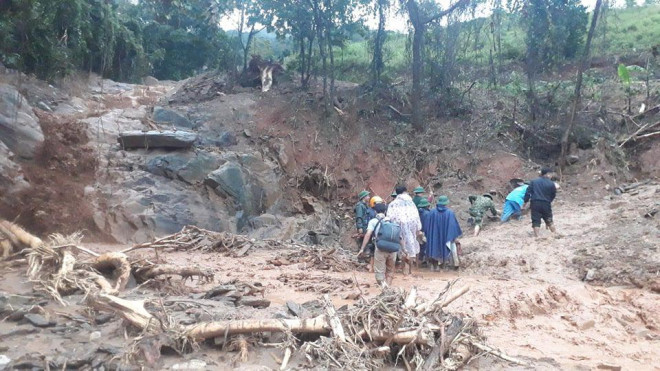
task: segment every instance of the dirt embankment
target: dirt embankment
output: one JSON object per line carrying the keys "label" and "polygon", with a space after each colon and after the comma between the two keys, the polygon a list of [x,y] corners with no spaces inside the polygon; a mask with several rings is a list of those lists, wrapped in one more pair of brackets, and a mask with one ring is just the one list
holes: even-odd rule
{"label": "dirt embankment", "polygon": [[67,120],[39,110],[38,117],[46,140],[38,147],[34,160],[21,164],[27,181],[32,187],[17,194],[11,202],[11,210],[5,209],[5,215],[23,225],[30,226],[32,231],[40,235],[56,232],[67,234],[83,230],[91,237],[101,237],[100,232],[94,223],[92,209],[89,204],[83,202],[86,185],[93,184],[98,160],[96,151],[88,144],[89,140],[83,127],[74,120]]}

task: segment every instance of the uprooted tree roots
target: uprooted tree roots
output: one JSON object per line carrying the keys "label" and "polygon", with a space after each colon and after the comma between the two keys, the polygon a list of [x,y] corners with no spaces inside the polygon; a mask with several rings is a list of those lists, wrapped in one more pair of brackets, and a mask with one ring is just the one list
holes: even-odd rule
{"label": "uprooted tree roots", "polygon": [[[5,258],[26,257],[28,266],[27,275],[30,281],[34,283],[37,291],[45,292],[64,305],[65,303],[62,297],[77,292],[89,293],[99,291],[103,293],[115,295],[125,290],[132,275],[139,284],[160,277],[178,275],[184,280],[195,276],[207,282],[213,281],[214,272],[196,267],[183,267],[165,264],[155,264],[143,259],[132,261],[125,252],[114,252],[99,254],[81,246],[82,234],[74,234],[66,237],[59,234],[52,234],[47,242],[33,236],[15,224],[0,220],[0,240]],[[91,256],[91,260],[80,260],[76,257],[81,253]]]}

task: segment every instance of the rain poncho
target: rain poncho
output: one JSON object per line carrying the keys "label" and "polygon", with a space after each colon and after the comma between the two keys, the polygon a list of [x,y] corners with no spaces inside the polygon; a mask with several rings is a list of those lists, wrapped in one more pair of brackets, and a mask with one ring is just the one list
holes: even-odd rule
{"label": "rain poncho", "polygon": [[421,223],[418,210],[411,198],[408,194],[404,193],[397,196],[397,198],[388,205],[387,215],[392,221],[398,223],[401,227],[401,231],[404,242],[404,250],[406,254],[412,257],[416,256],[420,252],[420,247],[416,237],[417,232],[421,230]]}
{"label": "rain poncho", "polygon": [[437,207],[425,216],[424,224],[425,228],[424,232],[427,238],[426,251],[426,256],[439,261],[445,261],[449,259],[450,253],[447,243],[455,240],[462,235],[462,231],[453,211],[446,207],[438,205]]}

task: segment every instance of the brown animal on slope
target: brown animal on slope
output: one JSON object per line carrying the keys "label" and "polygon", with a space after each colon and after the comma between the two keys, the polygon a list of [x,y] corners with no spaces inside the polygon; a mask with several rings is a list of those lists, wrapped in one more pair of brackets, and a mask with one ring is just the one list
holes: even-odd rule
{"label": "brown animal on slope", "polygon": [[11,254],[19,251],[25,248],[36,248],[43,245],[43,241],[42,240],[26,231],[21,227],[13,223],[0,219],[0,257],[5,258]]}

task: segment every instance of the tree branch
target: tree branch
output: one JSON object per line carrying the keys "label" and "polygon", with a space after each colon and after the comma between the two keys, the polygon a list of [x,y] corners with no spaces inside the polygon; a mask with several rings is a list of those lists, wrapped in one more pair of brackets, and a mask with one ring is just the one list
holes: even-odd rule
{"label": "tree branch", "polygon": [[470,0],[459,0],[447,9],[424,20],[423,24],[427,24],[439,19],[451,13],[457,9],[459,7],[468,5],[470,2]]}

